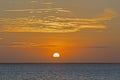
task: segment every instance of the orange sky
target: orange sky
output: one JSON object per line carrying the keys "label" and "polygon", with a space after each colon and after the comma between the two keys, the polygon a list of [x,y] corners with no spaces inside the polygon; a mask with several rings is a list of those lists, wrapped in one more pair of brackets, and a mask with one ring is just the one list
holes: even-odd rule
{"label": "orange sky", "polygon": [[[5,0],[1,0],[0,3],[0,14],[1,12],[0,19],[0,63],[25,63],[29,62],[30,63],[59,62],[68,63],[66,62],[73,63],[115,63],[120,62],[120,36],[119,38],[120,31],[120,27],[119,20],[120,22],[119,12],[120,14],[119,4],[118,4],[120,1],[114,0],[109,0],[109,2],[102,0],[101,1],[95,0],[91,1],[87,0],[70,0],[69,2],[66,0],[21,0],[17,0],[11,1]],[[59,52],[61,56],[60,58],[53,58],[52,56],[54,52]]]}

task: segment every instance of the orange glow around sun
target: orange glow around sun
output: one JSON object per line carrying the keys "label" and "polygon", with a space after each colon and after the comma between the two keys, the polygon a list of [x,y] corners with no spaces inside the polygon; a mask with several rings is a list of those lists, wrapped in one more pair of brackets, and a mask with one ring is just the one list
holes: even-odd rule
{"label": "orange glow around sun", "polygon": [[60,56],[61,55],[57,52],[53,53],[53,55],[54,58],[59,58]]}

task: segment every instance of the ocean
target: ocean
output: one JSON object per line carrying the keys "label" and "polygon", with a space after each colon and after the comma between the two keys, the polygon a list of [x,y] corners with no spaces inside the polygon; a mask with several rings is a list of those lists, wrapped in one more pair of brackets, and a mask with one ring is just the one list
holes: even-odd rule
{"label": "ocean", "polygon": [[53,63],[49,64],[0,64],[0,80],[120,80],[120,64],[56,64],[58,63],[54,64]]}

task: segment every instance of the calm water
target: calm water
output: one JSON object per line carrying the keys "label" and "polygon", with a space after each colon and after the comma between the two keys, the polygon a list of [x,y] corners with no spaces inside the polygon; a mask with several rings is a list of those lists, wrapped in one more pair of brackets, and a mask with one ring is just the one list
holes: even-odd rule
{"label": "calm water", "polygon": [[120,64],[0,64],[0,80],[120,80]]}

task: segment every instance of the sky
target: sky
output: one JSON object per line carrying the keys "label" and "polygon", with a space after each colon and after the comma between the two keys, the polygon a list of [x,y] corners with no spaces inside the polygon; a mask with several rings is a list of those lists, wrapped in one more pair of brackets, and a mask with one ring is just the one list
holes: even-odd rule
{"label": "sky", "polygon": [[[54,62],[67,63],[120,63],[120,36],[119,38],[120,32],[120,9],[119,0],[64,0],[0,0],[0,63],[50,63]],[[52,55],[56,52],[60,53],[61,57],[59,58],[53,58]]]}

